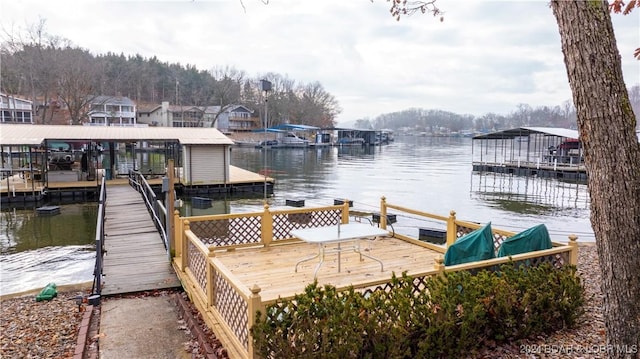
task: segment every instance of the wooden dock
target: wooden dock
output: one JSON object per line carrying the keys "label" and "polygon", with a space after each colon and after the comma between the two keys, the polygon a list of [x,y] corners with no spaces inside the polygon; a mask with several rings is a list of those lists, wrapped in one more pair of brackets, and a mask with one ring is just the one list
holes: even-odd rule
{"label": "wooden dock", "polygon": [[[3,204],[15,204],[22,205],[44,201],[48,202],[79,201],[85,201],[96,200],[99,194],[100,181],[45,182],[33,180],[23,174],[16,174],[0,180],[0,199]],[[273,193],[275,180],[271,177],[252,172],[229,164],[229,180],[225,182],[217,182],[188,186],[176,182],[176,188],[178,195],[187,197],[200,195],[205,196],[247,195],[263,193],[266,181],[268,193]],[[162,184],[162,176],[146,179],[150,186],[159,194]],[[106,180],[108,186],[120,184],[127,184],[129,180],[126,176]]]}
{"label": "wooden dock", "polygon": [[109,185],[107,189],[105,233],[105,252],[103,265],[104,283],[102,290],[102,295],[111,295],[161,289],[180,287],[181,284],[171,265],[160,234],[156,228],[140,194],[129,185]]}

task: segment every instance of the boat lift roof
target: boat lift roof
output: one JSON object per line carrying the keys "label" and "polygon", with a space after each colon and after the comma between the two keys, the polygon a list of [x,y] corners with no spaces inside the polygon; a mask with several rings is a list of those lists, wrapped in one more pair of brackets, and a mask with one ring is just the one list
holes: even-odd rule
{"label": "boat lift roof", "polygon": [[74,140],[89,141],[120,141],[125,142],[132,141],[175,141],[181,144],[200,145],[231,145],[235,143],[215,128],[190,128],[156,127],[110,126],[49,125],[15,124],[0,124],[0,144],[7,146],[20,145],[40,146],[46,141],[69,141]]}
{"label": "boat lift roof", "polygon": [[283,124],[275,126],[265,129],[266,128],[256,129],[251,132],[258,132],[256,133],[264,132],[281,133],[290,131],[294,130],[303,131],[309,131],[320,130],[320,128],[314,126],[295,124]]}
{"label": "boat lift roof", "polygon": [[570,139],[579,139],[579,134],[577,130],[563,128],[545,127],[521,127],[518,128],[506,130],[485,134],[474,136],[473,139],[512,139],[518,137],[526,137],[532,134],[541,134],[547,136],[553,136],[562,137]]}

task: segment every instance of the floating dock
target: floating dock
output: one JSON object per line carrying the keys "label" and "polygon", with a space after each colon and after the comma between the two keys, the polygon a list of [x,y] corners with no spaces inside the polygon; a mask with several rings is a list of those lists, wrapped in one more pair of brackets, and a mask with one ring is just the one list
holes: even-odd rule
{"label": "floating dock", "polygon": [[36,212],[40,215],[55,215],[60,214],[60,206],[44,206],[42,207],[36,208]]}
{"label": "floating dock", "polygon": [[[47,187],[41,182],[15,175],[10,178],[3,179],[0,183],[0,194],[1,204],[14,206],[38,204],[45,202],[71,203],[76,202],[98,201],[100,187],[98,181],[49,182]],[[225,183],[214,183],[194,185],[185,185],[179,182],[175,184],[175,188],[177,196],[192,197],[207,197],[212,198],[235,196],[263,195],[266,186],[267,194],[273,194],[274,184],[274,179],[230,165],[229,181]],[[146,180],[157,195],[162,193],[162,178],[155,178]],[[105,181],[108,186],[126,184],[130,181],[128,177],[119,177]]]}

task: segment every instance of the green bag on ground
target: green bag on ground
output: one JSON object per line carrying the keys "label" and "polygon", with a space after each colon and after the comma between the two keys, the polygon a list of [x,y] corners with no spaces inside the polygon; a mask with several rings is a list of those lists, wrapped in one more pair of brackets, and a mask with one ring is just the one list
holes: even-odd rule
{"label": "green bag on ground", "polygon": [[48,301],[52,299],[57,296],[57,288],[55,283],[49,283],[44,287],[36,297],[36,302],[44,301],[44,300]]}

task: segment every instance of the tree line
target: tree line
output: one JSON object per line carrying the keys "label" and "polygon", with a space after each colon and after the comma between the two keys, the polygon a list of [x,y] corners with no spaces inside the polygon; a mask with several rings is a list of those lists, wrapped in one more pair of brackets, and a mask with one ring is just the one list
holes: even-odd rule
{"label": "tree line", "polygon": [[[506,114],[499,114],[490,112],[480,116],[475,116],[467,114],[459,114],[442,110],[413,108],[386,114],[382,114],[372,119],[360,119],[355,122],[355,127],[366,129],[390,129],[394,130],[409,129],[418,132],[427,132],[431,133],[444,131],[457,132],[468,130],[479,132],[494,131],[527,126],[536,127],[548,127],[577,128],[576,110],[571,101],[567,100],[560,105],[532,107],[527,104],[518,104],[516,109]],[[630,102],[635,114],[640,114],[640,85],[635,85],[628,89]]]}
{"label": "tree line", "polygon": [[[87,50],[73,45],[69,40],[47,33],[44,20],[17,31],[2,30],[0,73],[0,90],[4,93],[21,95],[34,101],[37,112],[35,123],[50,124],[53,115],[50,104],[58,104],[68,109],[72,124],[81,124],[87,117],[90,101],[98,95],[125,96],[139,104],[146,103],[156,104],[165,101],[182,106],[220,106],[222,112],[230,106],[243,105],[254,111],[262,118],[266,107],[270,126],[285,123],[312,125],[322,127],[333,127],[338,114],[342,111],[335,97],[326,91],[319,82],[301,83],[277,73],[268,73],[253,77],[233,67],[217,67],[207,70],[201,70],[192,65],[185,65],[160,61],[156,56],[146,58],[138,54],[130,55],[111,53],[94,55]],[[264,93],[260,86],[260,79],[272,82],[272,90]]]}

